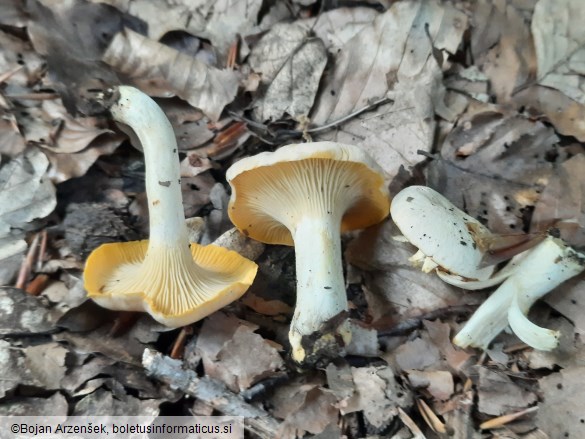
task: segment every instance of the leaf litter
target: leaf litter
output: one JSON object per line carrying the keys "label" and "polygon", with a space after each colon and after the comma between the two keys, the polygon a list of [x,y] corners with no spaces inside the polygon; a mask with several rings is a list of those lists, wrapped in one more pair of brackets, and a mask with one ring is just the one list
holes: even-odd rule
{"label": "leaf litter", "polygon": [[[334,140],[358,145],[372,155],[385,172],[392,194],[410,184],[428,184],[498,234],[542,233],[554,225],[574,248],[584,248],[585,106],[583,91],[581,15],[577,0],[484,0],[472,3],[435,1],[359,2],[342,6],[323,1],[273,2],[220,0],[216,2],[149,1],[59,2],[40,0],[21,5],[10,1],[0,12],[0,249],[0,283],[24,288],[0,288],[0,361],[5,377],[0,383],[0,414],[140,414],[155,417],[169,404],[181,412],[247,415],[249,436],[264,437],[439,437],[449,431],[457,437],[582,437],[581,377],[584,364],[583,275],[566,282],[531,311],[538,323],[561,331],[560,347],[551,352],[532,351],[510,334],[500,334],[486,352],[455,348],[450,340],[490,291],[464,292],[410,266],[408,259],[416,249],[394,239],[400,233],[391,221],[343,238],[353,337],[344,357],[312,370],[295,368],[288,357],[287,325],[294,308],[294,251],[289,248],[259,245],[234,230],[227,216],[228,194],[223,172],[234,160],[302,139]],[[185,330],[168,330],[145,316],[107,311],[86,300],[79,271],[88,253],[102,243],[146,238],[148,231],[143,158],[135,138],[112,124],[91,105],[96,93],[119,83],[132,83],[156,98],[173,125],[179,145],[185,214],[191,220],[193,241],[222,245],[255,259],[259,265],[258,281],[242,299]]]}

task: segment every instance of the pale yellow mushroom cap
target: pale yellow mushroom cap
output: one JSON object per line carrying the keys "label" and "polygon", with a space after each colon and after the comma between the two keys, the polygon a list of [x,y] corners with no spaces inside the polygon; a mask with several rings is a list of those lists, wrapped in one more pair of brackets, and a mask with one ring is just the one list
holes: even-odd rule
{"label": "pale yellow mushroom cap", "polygon": [[194,243],[180,247],[150,246],[148,240],[131,242],[104,244],[92,252],[87,261],[84,272],[84,281],[88,296],[101,306],[114,310],[137,311],[146,311],[156,320],[169,327],[178,327],[190,324],[207,316],[242,296],[252,283],[257,271],[257,264],[232,251],[214,245],[202,246]]}
{"label": "pale yellow mushroom cap", "polygon": [[365,228],[381,221],[389,214],[390,200],[382,170],[371,157],[358,147],[331,142],[309,143],[287,145],[274,152],[266,152],[238,161],[228,169],[226,177],[232,188],[228,212],[231,220],[245,235],[262,242],[273,244],[294,245],[291,233],[300,217],[330,213],[341,214],[341,232]]}

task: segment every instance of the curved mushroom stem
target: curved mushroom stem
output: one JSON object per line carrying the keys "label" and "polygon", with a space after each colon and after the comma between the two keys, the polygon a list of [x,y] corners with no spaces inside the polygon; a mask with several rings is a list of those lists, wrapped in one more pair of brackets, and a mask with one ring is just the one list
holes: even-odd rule
{"label": "curved mushroom stem", "polygon": [[133,128],[140,141],[144,150],[146,174],[145,178],[150,220],[150,235],[149,248],[153,246],[175,247],[180,246],[186,247],[188,232],[186,227],[182,199],[178,161],[178,150],[175,135],[172,127],[165,114],[153,99],[135,88],[127,86],[121,86],[117,88],[119,97],[116,103],[109,108],[114,119]]}
{"label": "curved mushroom stem", "polygon": [[[293,233],[293,237],[295,245],[297,288],[297,301],[289,332],[289,338],[292,348],[292,356],[298,362],[302,362],[307,354],[306,349],[303,345],[303,336],[309,336],[323,329],[323,325],[331,319],[347,309],[347,302],[342,264],[340,234],[340,218],[330,214],[325,214],[321,217],[307,216],[299,221]],[[345,344],[349,343],[351,336],[349,328],[343,323],[339,328],[333,328],[334,334],[324,333],[321,341],[323,345],[336,345],[335,334],[340,334]],[[319,350],[324,350],[325,346],[319,346]]]}
{"label": "curved mushroom stem", "polygon": [[575,276],[585,270],[585,255],[578,253],[558,238],[549,237],[527,252],[515,268],[513,272],[505,281],[478,309],[464,327],[455,337],[453,343],[461,347],[473,346],[485,349],[496,335],[509,324],[518,337],[527,344],[539,350],[550,350],[557,346],[559,333],[535,325],[527,319],[526,314],[533,303],[566,280]]}

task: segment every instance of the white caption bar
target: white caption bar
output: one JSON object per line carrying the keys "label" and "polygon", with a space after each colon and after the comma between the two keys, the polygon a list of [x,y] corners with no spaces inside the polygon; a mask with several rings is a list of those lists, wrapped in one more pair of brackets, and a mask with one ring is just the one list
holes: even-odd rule
{"label": "white caption bar", "polygon": [[244,426],[243,417],[211,416],[206,417],[136,416],[95,416],[91,417],[79,416],[60,417],[56,416],[0,416],[0,439],[27,439],[31,438],[44,439],[92,439],[96,438],[129,439],[239,439],[244,439]]}

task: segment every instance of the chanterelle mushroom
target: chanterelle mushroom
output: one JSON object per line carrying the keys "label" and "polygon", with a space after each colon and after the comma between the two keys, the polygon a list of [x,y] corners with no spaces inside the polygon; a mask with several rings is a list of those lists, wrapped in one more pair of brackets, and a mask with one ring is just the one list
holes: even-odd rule
{"label": "chanterelle mushroom", "polygon": [[340,232],[368,227],[381,221],[389,214],[389,196],[381,170],[370,156],[357,147],[330,142],[286,145],[273,153],[263,153],[241,160],[227,170],[227,179],[233,189],[228,213],[234,224],[247,235],[262,242],[295,246],[297,286],[297,302],[289,333],[293,358],[299,362],[307,361],[307,356],[311,354],[315,357],[339,346],[339,335],[346,345],[351,337],[347,324],[343,323],[331,332],[315,336],[323,328],[323,324],[347,309],[341,254]]}
{"label": "chanterelle mushroom", "polygon": [[114,119],[131,127],[138,137],[144,150],[146,170],[146,183],[150,220],[150,239],[145,241],[105,244],[93,251],[86,262],[84,281],[88,296],[100,305],[115,310],[146,311],[158,321],[170,327],[178,327],[192,323],[208,315],[240,297],[248,288],[254,279],[257,269],[257,265],[232,251],[212,245],[203,247],[197,244],[189,244],[182,202],[177,146],[173,130],[166,116],[153,100],[135,88],[120,85],[106,102]]}

